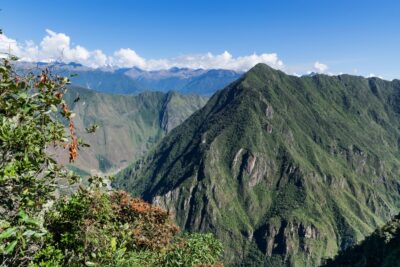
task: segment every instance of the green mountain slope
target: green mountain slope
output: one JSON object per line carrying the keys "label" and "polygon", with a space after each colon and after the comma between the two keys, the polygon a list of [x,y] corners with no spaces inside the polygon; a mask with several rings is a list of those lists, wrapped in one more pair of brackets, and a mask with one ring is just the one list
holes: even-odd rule
{"label": "green mountain slope", "polygon": [[400,266],[400,213],[392,220],[379,229],[375,231],[372,235],[368,237],[361,243],[341,253],[333,260],[330,260],[323,266],[328,267],[365,267],[369,266],[382,267],[396,267]]}
{"label": "green mountain slope", "polygon": [[[147,92],[134,96],[126,96],[101,93],[78,87],[72,87],[65,96],[70,108],[76,115],[74,120],[78,136],[82,137],[85,142],[92,146],[81,150],[77,162],[71,167],[89,173],[96,173],[100,172],[107,173],[114,172],[126,166],[130,162],[141,156],[157,143],[168,132],[182,122],[190,115],[206,103],[207,98],[191,95],[183,95],[173,92],[166,93],[154,92]],[[85,128],[95,123],[100,126],[95,134],[87,134]],[[79,95],[80,101],[73,103]],[[66,163],[68,158],[63,158],[62,162]],[[64,155],[68,153],[59,153]]]}
{"label": "green mountain slope", "polygon": [[370,79],[346,75],[328,77],[324,75],[298,78],[270,68],[263,64],[258,64],[240,79],[214,95],[205,106],[178,127],[171,131],[148,157],[130,166],[119,174],[115,186],[123,187],[134,194],[165,207],[175,213],[180,226],[190,231],[212,231],[225,243],[225,259],[227,263],[243,264],[247,266],[262,266],[269,263],[273,266],[285,265],[294,266],[317,266],[321,258],[332,257],[339,250],[347,248],[359,241],[398,212],[400,207],[399,157],[400,131],[400,81],[389,82],[374,78]]}

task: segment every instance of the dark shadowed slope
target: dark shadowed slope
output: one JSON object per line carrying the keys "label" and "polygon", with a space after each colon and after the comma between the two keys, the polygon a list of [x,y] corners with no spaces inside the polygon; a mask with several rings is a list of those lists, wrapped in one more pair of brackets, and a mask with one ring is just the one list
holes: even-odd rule
{"label": "dark shadowed slope", "polygon": [[323,266],[328,267],[366,267],[370,266],[379,267],[396,267],[400,266],[400,213],[392,220],[376,231],[359,244],[344,251],[337,256],[336,256],[334,260],[330,260]]}

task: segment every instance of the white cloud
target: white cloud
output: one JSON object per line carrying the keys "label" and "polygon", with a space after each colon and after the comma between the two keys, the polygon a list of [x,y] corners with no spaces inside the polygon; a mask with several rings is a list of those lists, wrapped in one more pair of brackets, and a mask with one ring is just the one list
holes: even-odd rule
{"label": "white cloud", "polygon": [[314,68],[316,72],[320,73],[324,73],[328,70],[328,66],[325,64],[321,63],[317,61],[317,62],[314,63]]}
{"label": "white cloud", "polygon": [[48,57],[56,57],[61,55],[65,52],[69,53],[70,49],[71,51],[70,44],[70,37],[62,33],[57,33],[47,29],[46,31],[47,35],[43,39],[40,44],[42,50],[46,52]]}
{"label": "white cloud", "polygon": [[17,56],[22,60],[27,61],[38,61],[49,62],[53,61],[76,62],[92,67],[98,67],[107,64],[107,56],[100,50],[90,51],[79,45],[75,46],[71,46],[70,37],[63,33],[57,33],[47,29],[46,31],[47,35],[42,40],[38,46],[32,41],[27,41],[23,44],[19,43],[15,40],[11,39],[4,35],[0,35],[0,52],[6,53],[10,53]]}
{"label": "white cloud", "polygon": [[213,55],[215,54],[210,53],[203,54],[185,55],[168,59],[150,60],[146,61],[146,69],[156,69],[175,67],[201,68],[206,69],[216,68],[237,70],[244,71],[249,69],[258,63],[264,63],[281,70],[284,66],[283,62],[278,58],[277,54],[253,54],[248,56],[234,57],[227,51],[222,52],[224,53]]}
{"label": "white cloud", "polygon": [[375,73],[370,73],[368,76],[368,78],[371,78],[376,77],[382,79],[383,79],[383,76],[377,75],[373,74]]}
{"label": "white cloud", "polygon": [[21,52],[20,49],[16,40],[9,38],[6,35],[2,34],[0,36],[0,52],[3,53],[11,53],[18,54]]}
{"label": "white cloud", "polygon": [[112,64],[121,67],[133,67],[133,66],[141,68],[145,68],[146,66],[146,60],[138,55],[135,51],[129,48],[122,48],[120,49],[114,53],[114,56],[112,60]]}
{"label": "white cloud", "polygon": [[46,29],[46,35],[38,45],[31,41],[28,41],[22,44],[4,35],[0,35],[0,52],[9,52],[17,56],[26,61],[38,61],[49,62],[54,61],[75,62],[92,67],[100,67],[110,65],[120,67],[138,67],[147,70],[154,70],[175,67],[201,68],[205,69],[216,68],[237,70],[244,71],[252,67],[258,63],[264,63],[278,69],[283,69],[284,65],[276,53],[266,53],[235,57],[226,51],[220,54],[205,53],[205,54],[184,55],[172,58],[154,59],[145,59],[133,50],[129,48],[122,48],[116,51],[110,56],[105,55],[102,51],[97,49],[92,51],[80,45],[75,46],[71,45],[71,38],[64,33],[59,33]]}

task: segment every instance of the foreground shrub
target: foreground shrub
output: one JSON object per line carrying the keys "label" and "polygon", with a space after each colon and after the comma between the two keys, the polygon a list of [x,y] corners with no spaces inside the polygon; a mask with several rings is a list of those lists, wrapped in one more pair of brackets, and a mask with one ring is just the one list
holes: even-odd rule
{"label": "foreground shrub", "polygon": [[108,193],[100,190],[88,191],[82,190],[70,198],[62,199],[46,217],[45,225],[52,236],[53,246],[64,253],[62,264],[75,266],[79,265],[98,266],[196,266],[202,264],[208,265],[217,263],[221,257],[222,249],[221,244],[211,234],[205,235],[197,234],[177,236],[179,229],[172,221],[170,214],[161,208],[151,205],[139,199],[133,198],[124,192],[112,192]]}
{"label": "foreground shrub", "polygon": [[[67,105],[63,99],[68,79],[63,77],[52,76],[46,70],[37,75],[33,74],[19,75],[14,71],[11,58],[1,58],[0,67],[0,209],[0,264],[8,266],[24,266],[28,264],[39,250],[44,247],[47,239],[47,232],[42,223],[43,212],[52,200],[59,180],[74,182],[77,177],[71,173],[59,167],[56,163],[46,152],[49,146],[62,146],[69,150],[71,162],[76,158],[78,146],[78,139],[74,134],[73,115],[68,109]],[[57,113],[68,123],[70,131],[67,136],[64,124],[54,119]]]}
{"label": "foreground shrub", "polygon": [[[73,119],[74,115],[63,98],[68,82],[67,78],[52,75],[46,70],[35,73],[20,75],[14,71],[12,62],[15,58],[0,58],[0,247],[0,266],[21,266],[42,267],[75,266],[188,266],[216,264],[221,255],[221,244],[210,235],[200,235],[178,236],[179,229],[173,223],[169,213],[122,192],[109,192],[101,188],[103,185],[101,177],[89,177],[89,187],[81,187],[75,194],[59,199],[55,198],[56,193],[60,188],[60,182],[80,185],[81,178],[59,165],[48,153],[50,145],[67,149],[71,163],[77,158],[79,147],[87,146],[76,136]],[[92,132],[91,127],[87,131]]]}

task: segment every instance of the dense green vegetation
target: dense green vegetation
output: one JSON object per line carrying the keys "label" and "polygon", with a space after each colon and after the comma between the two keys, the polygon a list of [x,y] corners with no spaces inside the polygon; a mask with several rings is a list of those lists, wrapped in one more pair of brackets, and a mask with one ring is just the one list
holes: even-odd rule
{"label": "dense green vegetation", "polygon": [[[53,267],[62,266],[193,266],[218,264],[222,250],[221,244],[210,234],[179,234],[179,228],[173,223],[170,213],[158,207],[130,197],[127,193],[107,190],[105,180],[97,175],[87,179],[88,186],[84,186],[80,177],[57,164],[50,154],[50,148],[59,147],[67,149],[71,165],[77,159],[79,150],[87,146],[78,136],[74,120],[75,116],[64,98],[68,79],[64,77],[54,76],[45,69],[39,74],[18,75],[10,62],[13,58],[2,58],[0,66],[0,250],[0,266],[9,266]],[[70,189],[72,185],[78,189],[65,196],[57,196],[66,189]],[[97,128],[93,125],[85,128],[91,133]]]}
{"label": "dense green vegetation", "polygon": [[321,259],[332,257],[339,251],[350,247],[360,241],[398,212],[400,207],[399,181],[400,99],[400,80],[390,82],[375,78],[368,79],[349,75],[330,76],[294,77],[259,63],[240,79],[214,95],[205,106],[168,134],[158,146],[144,159],[133,164],[119,174],[114,184],[176,213],[178,225],[189,231],[210,231],[216,234],[225,246],[225,261],[232,264],[261,265],[315,266],[321,264]]}
{"label": "dense green vegetation", "polygon": [[370,266],[381,267],[395,267],[400,266],[400,215],[397,215],[394,219],[389,222],[369,236],[359,244],[344,251],[342,251],[333,259],[328,261],[324,266],[329,267],[365,267]]}
{"label": "dense green vegetation", "polygon": [[[51,266],[65,265],[74,266],[194,266],[200,264],[212,264],[218,262],[222,249],[221,244],[211,234],[203,235],[197,234],[187,235],[177,235],[179,229],[172,221],[169,213],[159,208],[146,203],[139,199],[133,199],[123,192],[112,192],[108,194],[98,190],[91,191],[81,191],[69,198],[60,200],[46,216],[45,225],[52,237],[46,244],[44,250],[35,255],[33,267],[46,265]],[[64,256],[59,259],[59,254]]]}
{"label": "dense green vegetation", "polygon": [[[182,122],[195,111],[202,107],[206,102],[207,98],[193,95],[182,95],[175,92],[162,93],[158,92],[145,92],[136,96],[116,95],[101,93],[79,87],[71,86],[64,97],[72,112],[76,114],[74,120],[77,130],[77,134],[92,146],[81,151],[80,156],[74,164],[74,169],[79,168],[82,173],[113,173],[127,166],[129,162],[138,159],[154,146],[171,130]],[[85,129],[94,123],[100,126],[94,134],[87,133]],[[64,151],[57,151],[61,162],[67,163],[68,159],[64,155]],[[74,102],[78,97],[80,101]]]}

